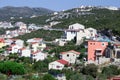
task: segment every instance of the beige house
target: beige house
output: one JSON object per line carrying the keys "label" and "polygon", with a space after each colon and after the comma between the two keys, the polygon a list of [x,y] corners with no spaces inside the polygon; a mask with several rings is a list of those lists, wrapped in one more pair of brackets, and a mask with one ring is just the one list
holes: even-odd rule
{"label": "beige house", "polygon": [[69,50],[71,51],[63,52],[60,54],[60,58],[65,60],[69,62],[70,63],[74,64],[76,62],[77,58],[78,56],[79,58],[80,52],[77,52],[73,50]]}

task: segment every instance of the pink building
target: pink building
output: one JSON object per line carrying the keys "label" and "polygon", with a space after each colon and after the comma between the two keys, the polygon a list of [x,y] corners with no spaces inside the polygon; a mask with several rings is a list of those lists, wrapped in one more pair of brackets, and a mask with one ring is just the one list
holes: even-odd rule
{"label": "pink building", "polygon": [[96,41],[88,41],[88,62],[90,60],[94,61],[98,59],[98,57],[105,55],[104,54],[105,49],[107,48],[108,42],[104,42]]}

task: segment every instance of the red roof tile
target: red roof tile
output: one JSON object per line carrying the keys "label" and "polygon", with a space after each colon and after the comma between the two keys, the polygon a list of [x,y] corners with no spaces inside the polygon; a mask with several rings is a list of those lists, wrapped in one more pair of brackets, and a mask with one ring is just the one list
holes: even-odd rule
{"label": "red roof tile", "polygon": [[62,64],[65,65],[69,64],[68,63],[68,61],[61,59],[62,60],[58,60],[56,61]]}
{"label": "red roof tile", "polygon": [[39,42],[31,42],[31,44],[35,44]]}
{"label": "red roof tile", "polygon": [[37,52],[32,52],[32,54],[36,54],[42,51],[35,51]]}
{"label": "red roof tile", "polygon": [[24,48],[20,48],[20,50],[25,50],[27,48],[22,47]]}
{"label": "red roof tile", "polygon": [[34,38],[34,40],[41,40],[43,38]]}
{"label": "red roof tile", "polygon": [[4,43],[5,42],[3,38],[1,38],[0,41],[0,43]]}
{"label": "red roof tile", "polygon": [[61,54],[65,54],[69,52],[76,53],[74,54],[79,54],[81,53],[73,50],[72,50],[65,52],[61,52]]}

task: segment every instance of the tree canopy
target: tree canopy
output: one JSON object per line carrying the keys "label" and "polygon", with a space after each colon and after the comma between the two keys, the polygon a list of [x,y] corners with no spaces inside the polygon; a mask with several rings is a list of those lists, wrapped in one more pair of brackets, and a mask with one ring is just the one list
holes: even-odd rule
{"label": "tree canopy", "polygon": [[19,75],[25,74],[26,71],[25,70],[24,66],[21,64],[16,62],[10,61],[6,61],[4,62],[0,62],[0,72],[8,75],[14,75],[12,74]]}

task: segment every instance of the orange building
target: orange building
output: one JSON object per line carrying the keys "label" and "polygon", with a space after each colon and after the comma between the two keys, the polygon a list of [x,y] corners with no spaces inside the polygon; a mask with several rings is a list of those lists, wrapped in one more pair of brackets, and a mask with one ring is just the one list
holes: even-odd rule
{"label": "orange building", "polygon": [[94,61],[98,59],[97,58],[104,55],[104,52],[107,47],[108,43],[109,42],[105,42],[95,41],[90,41],[92,40],[88,41],[88,62],[90,60]]}

